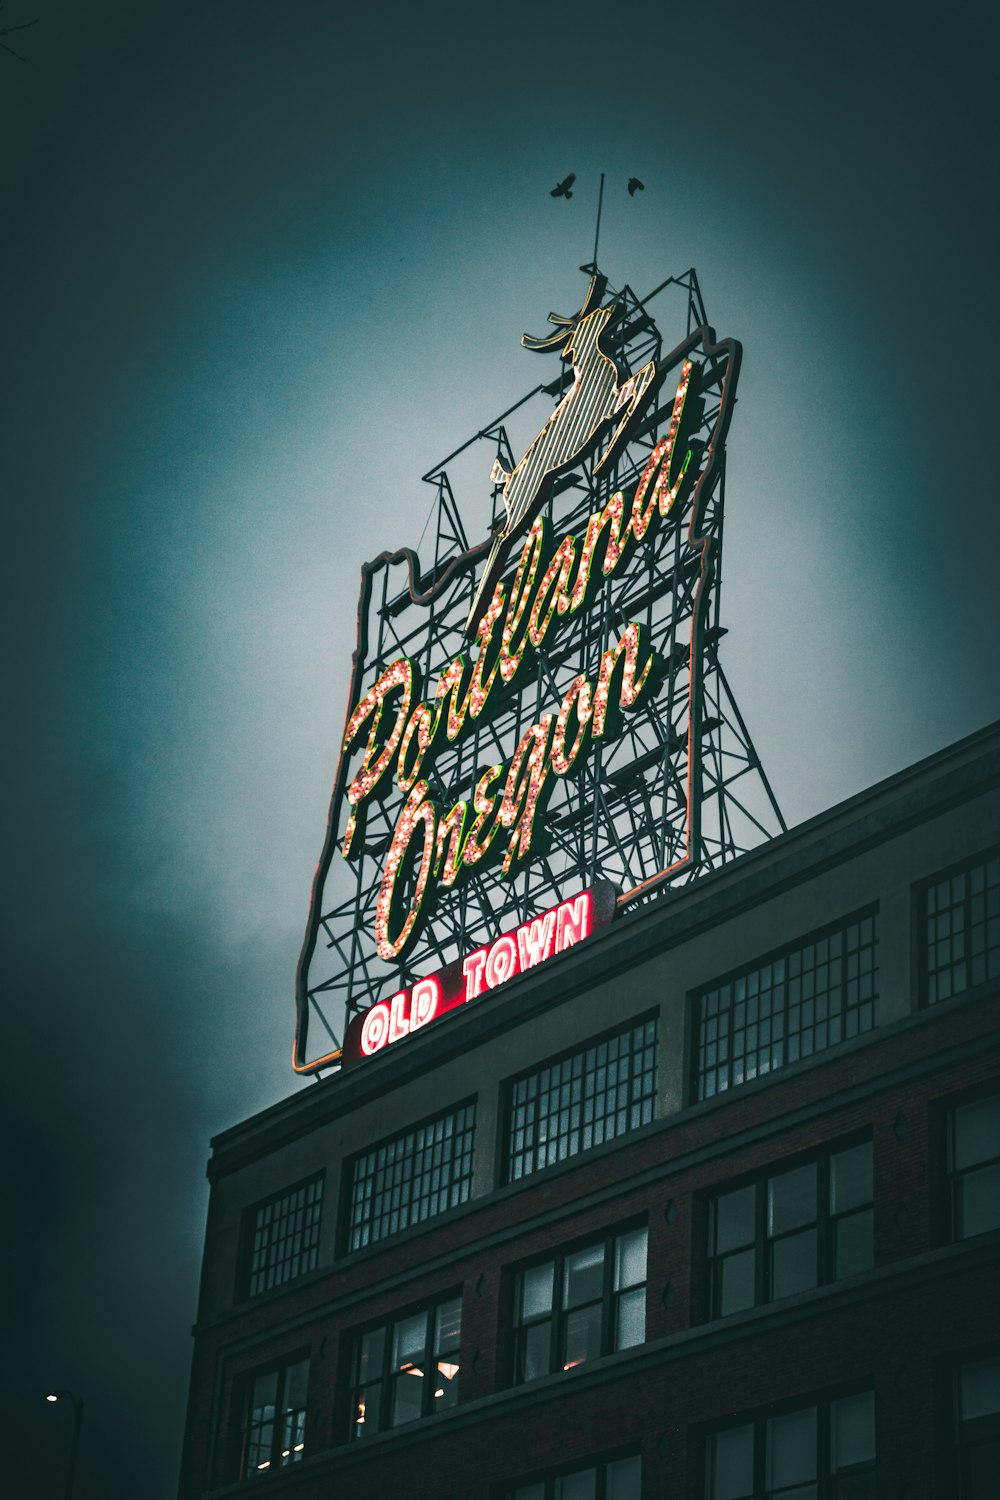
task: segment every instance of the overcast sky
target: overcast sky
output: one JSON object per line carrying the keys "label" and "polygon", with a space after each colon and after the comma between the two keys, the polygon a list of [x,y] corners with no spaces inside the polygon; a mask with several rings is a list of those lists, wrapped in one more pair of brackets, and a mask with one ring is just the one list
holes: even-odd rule
{"label": "overcast sky", "polygon": [[[10,1339],[3,1375],[4,1469],[25,1470],[17,1495],[59,1495],[70,1416],[39,1401],[51,1384],[75,1388],[87,1403],[77,1500],[166,1500],[176,1484],[212,1134],[292,1091],[293,976],[343,723],[360,562],[420,536],[431,495],[419,476],[539,381],[539,365],[517,339],[579,303],[602,170],[607,176],[600,258],[612,281],[642,292],[694,264],[717,332],[744,342],[743,377],[729,444],[723,662],[789,822],[794,824],[998,717],[996,490],[995,6],[716,2],[710,6],[339,6],[304,0],[201,0],[196,4],[8,0],[0,21],[39,23],[4,39],[27,60],[0,53],[4,167],[2,258],[7,647],[6,784],[11,794],[4,1221]],[[570,170],[579,175],[573,200],[552,200],[547,190]]]}

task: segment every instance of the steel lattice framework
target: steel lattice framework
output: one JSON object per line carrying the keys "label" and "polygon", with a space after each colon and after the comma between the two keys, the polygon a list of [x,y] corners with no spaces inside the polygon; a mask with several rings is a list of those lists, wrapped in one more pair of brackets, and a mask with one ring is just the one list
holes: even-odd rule
{"label": "steel lattice framework", "polygon": [[[305,1073],[336,1064],[343,1032],[353,1016],[422,976],[434,972],[602,878],[616,885],[624,908],[649,900],[677,882],[687,882],[786,827],[719,661],[721,572],[725,491],[725,443],[740,346],[714,337],[693,268],[639,299],[627,285],[610,294],[618,310],[605,344],[625,372],[656,360],[659,384],[615,461],[593,474],[591,459],[555,481],[545,507],[557,536],[580,535],[617,490],[631,497],[671,416],[679,368],[689,358],[694,365],[685,441],[701,479],[681,491],[675,510],[636,549],[628,565],[599,580],[589,606],[563,618],[496,710],[438,756],[434,770],[445,806],[470,795],[484,766],[509,760],[527,726],[558,707],[576,674],[589,673],[630,622],[638,622],[669,667],[659,688],[623,719],[618,738],[597,741],[580,774],[555,781],[544,816],[545,844],[505,879],[495,867],[441,893],[433,914],[401,964],[389,965],[377,956],[373,934],[376,900],[401,801],[399,792],[372,806],[350,862],[340,856],[347,816],[344,789],[351,770],[340,765],[299,973],[296,1068]],[[432,559],[424,565],[407,549],[364,566],[351,708],[396,658],[411,657],[431,684],[469,644],[465,629],[484,549],[470,543],[449,472],[461,456],[480,451],[485,485],[495,457],[508,472],[516,461],[507,427],[515,412],[537,408],[541,422],[567,390],[570,371],[548,385],[538,387],[422,478],[435,492],[427,534],[433,537]],[[662,293],[679,325],[667,345],[647,308]],[[309,1019],[317,1020],[332,1044],[307,1056]],[[507,564],[506,578],[516,569],[519,546]],[[500,506],[499,486],[492,497],[495,524]]]}

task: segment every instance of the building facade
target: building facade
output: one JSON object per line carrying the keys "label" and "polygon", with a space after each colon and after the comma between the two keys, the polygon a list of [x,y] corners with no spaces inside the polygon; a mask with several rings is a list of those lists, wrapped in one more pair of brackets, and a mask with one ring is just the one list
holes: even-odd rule
{"label": "building facade", "polygon": [[992,1497],[1000,1490],[1000,729],[995,725],[627,916],[547,962],[231,1129],[212,1142],[211,1190],[180,1500],[262,1492],[301,1500],[408,1495],[417,1500],[700,1500]]}

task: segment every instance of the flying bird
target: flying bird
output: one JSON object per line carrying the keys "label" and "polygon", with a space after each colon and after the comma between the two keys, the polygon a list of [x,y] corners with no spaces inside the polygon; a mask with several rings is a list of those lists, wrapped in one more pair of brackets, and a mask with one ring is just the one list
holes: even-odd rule
{"label": "flying bird", "polygon": [[634,196],[636,191],[644,191],[644,185],[637,177],[631,177],[628,182],[627,187],[629,195]]}
{"label": "flying bird", "polygon": [[570,173],[550,191],[550,196],[557,197],[563,196],[568,199],[572,197],[572,186],[575,181],[576,173]]}

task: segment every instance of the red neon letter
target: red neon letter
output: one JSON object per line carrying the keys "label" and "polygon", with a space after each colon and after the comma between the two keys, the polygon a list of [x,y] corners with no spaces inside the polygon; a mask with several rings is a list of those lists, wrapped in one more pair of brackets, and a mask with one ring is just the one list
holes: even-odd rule
{"label": "red neon letter", "polygon": [[410,1030],[414,1030],[430,1021],[437,1012],[441,993],[440,986],[436,978],[430,977],[421,980],[413,986],[411,997]]}
{"label": "red neon letter", "polygon": [[388,1041],[391,1043],[397,1041],[408,1034],[410,1028],[406,1010],[407,991],[403,990],[391,997]]}
{"label": "red neon letter", "polygon": [[487,949],[480,949],[468,956],[463,963],[463,972],[466,978],[466,1001],[476,998],[481,994],[484,987],[484,973]]}
{"label": "red neon letter", "polygon": [[491,989],[503,983],[517,971],[517,948],[513,937],[508,933],[498,938],[491,947],[487,957],[485,974],[487,986]]}
{"label": "red neon letter", "polygon": [[521,972],[528,969],[552,956],[555,933],[556,915],[555,910],[550,910],[542,916],[531,920],[517,930],[517,938]]}
{"label": "red neon letter", "polygon": [[384,1046],[388,1037],[390,1021],[388,1004],[380,1002],[369,1009],[365,1016],[361,1032],[360,1045],[362,1053],[366,1056],[370,1056]]}
{"label": "red neon letter", "polygon": [[558,917],[556,951],[560,953],[577,942],[589,936],[591,929],[591,893],[586,891],[557,908]]}

